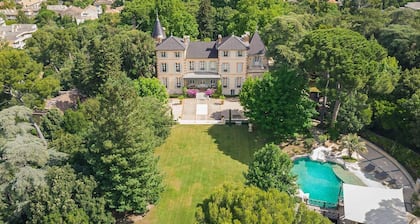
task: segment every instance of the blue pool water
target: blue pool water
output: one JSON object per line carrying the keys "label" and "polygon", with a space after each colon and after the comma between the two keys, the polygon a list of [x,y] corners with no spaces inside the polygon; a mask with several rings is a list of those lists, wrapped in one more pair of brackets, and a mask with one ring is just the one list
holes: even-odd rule
{"label": "blue pool water", "polygon": [[[341,194],[341,188],[342,182],[335,174],[332,168],[330,163],[324,163],[313,161],[308,158],[299,158],[294,161],[294,166],[292,169],[293,174],[297,175],[297,182],[300,188],[304,192],[309,194],[310,204],[317,205],[323,207],[323,203],[319,204],[318,200],[319,201],[327,202],[327,205],[325,207],[331,207],[338,202],[339,195]],[[330,203],[332,205],[328,205]]]}

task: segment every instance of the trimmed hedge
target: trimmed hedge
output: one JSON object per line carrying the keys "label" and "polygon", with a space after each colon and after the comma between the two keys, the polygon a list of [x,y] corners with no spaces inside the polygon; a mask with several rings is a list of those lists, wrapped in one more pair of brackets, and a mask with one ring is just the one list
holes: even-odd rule
{"label": "trimmed hedge", "polygon": [[401,164],[404,166],[414,179],[420,178],[420,155],[408,148],[392,140],[385,137],[379,135],[371,131],[367,130],[359,134],[363,137],[382,148],[385,151],[397,160]]}

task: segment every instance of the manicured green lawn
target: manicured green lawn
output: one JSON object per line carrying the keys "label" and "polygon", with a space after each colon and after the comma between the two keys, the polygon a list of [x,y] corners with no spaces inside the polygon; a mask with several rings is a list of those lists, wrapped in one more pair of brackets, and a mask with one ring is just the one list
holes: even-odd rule
{"label": "manicured green lawn", "polygon": [[247,165],[252,159],[253,152],[257,149],[263,147],[263,140],[256,137],[254,133],[248,133],[246,126],[204,125],[178,125],[172,128],[171,134],[166,143],[157,149],[156,153],[160,158],[159,167],[163,174],[166,187],[157,205],[140,223],[164,223],[185,224],[194,222],[194,216],[196,205],[209,195],[215,188],[226,182],[235,182],[240,183],[244,182],[243,172],[247,171]]}

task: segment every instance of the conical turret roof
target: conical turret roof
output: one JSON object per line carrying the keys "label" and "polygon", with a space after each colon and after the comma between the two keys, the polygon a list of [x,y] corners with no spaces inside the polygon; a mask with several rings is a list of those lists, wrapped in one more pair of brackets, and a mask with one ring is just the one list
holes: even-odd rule
{"label": "conical turret roof", "polygon": [[156,22],[155,22],[152,34],[152,37],[156,39],[165,39],[166,37],[165,33],[158,17],[157,15],[156,20]]}

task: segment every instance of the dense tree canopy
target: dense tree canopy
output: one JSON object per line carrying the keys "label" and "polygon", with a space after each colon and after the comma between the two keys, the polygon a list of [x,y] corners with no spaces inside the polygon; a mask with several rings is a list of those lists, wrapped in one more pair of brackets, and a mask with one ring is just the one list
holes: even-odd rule
{"label": "dense tree canopy", "polygon": [[1,221],[13,223],[25,223],[25,208],[31,200],[33,193],[37,191],[39,187],[45,186],[45,168],[54,161],[65,160],[65,155],[48,149],[42,140],[32,133],[34,130],[31,121],[32,110],[22,106],[15,106],[0,111],[0,171],[1,175],[0,182],[0,217]]}
{"label": "dense tree canopy", "polygon": [[298,46],[299,52],[305,57],[301,64],[302,68],[310,74],[315,75],[319,81],[319,86],[328,97],[332,98],[334,102],[332,106],[331,125],[335,125],[340,109],[341,103],[346,101],[349,95],[365,88],[366,84],[376,77],[380,67],[380,63],[386,56],[386,51],[375,41],[369,41],[359,34],[355,32],[345,29],[322,29],[313,31],[305,36],[300,42]]}
{"label": "dense tree canopy", "polygon": [[137,80],[135,80],[134,84],[139,96],[143,97],[147,97],[148,96],[153,97],[159,100],[160,102],[165,103],[168,101],[168,97],[169,97],[165,86],[163,85],[159,79],[155,78],[140,78]]}
{"label": "dense tree canopy", "polygon": [[298,212],[295,211],[295,202],[290,196],[283,192],[272,189],[265,191],[255,187],[242,187],[238,186],[224,185],[213,193],[198,206],[196,214],[197,223],[241,223],[245,224],[262,223],[285,223],[294,224],[331,223],[328,219],[317,213],[309,210],[303,204],[299,206]]}
{"label": "dense tree canopy", "polygon": [[314,103],[310,100],[305,92],[307,81],[303,75],[299,74],[295,71],[284,68],[280,68],[267,74],[261,79],[247,79],[244,84],[240,96],[240,100],[245,109],[245,114],[250,118],[252,122],[271,134],[274,137],[279,138],[280,141],[292,136],[296,133],[304,133],[311,125],[311,119],[315,112]]}
{"label": "dense tree canopy", "polygon": [[291,174],[291,170],[293,166],[293,163],[287,154],[281,151],[281,150],[277,145],[273,144],[268,144],[254,154],[254,161],[250,165],[248,171],[245,175],[248,185],[252,185],[266,191],[272,188],[276,189],[280,191],[288,193],[290,195],[294,195],[297,189],[295,184],[296,178]]}
{"label": "dense tree canopy", "polygon": [[43,77],[42,70],[42,66],[33,60],[23,51],[9,48],[4,49],[0,49],[0,86],[1,90],[0,97],[0,108],[12,105],[25,105],[32,108],[36,106],[40,107],[44,104],[43,100],[50,96],[59,89],[59,81],[50,76],[46,77]]}
{"label": "dense tree canopy", "polygon": [[111,214],[105,210],[105,200],[102,198],[94,198],[94,190],[96,187],[96,183],[92,177],[78,177],[72,168],[68,166],[63,167],[53,167],[47,170],[45,177],[46,184],[36,191],[28,205],[27,214],[28,222],[41,224],[48,223],[72,223],[76,224],[85,223],[112,223],[115,221]]}

